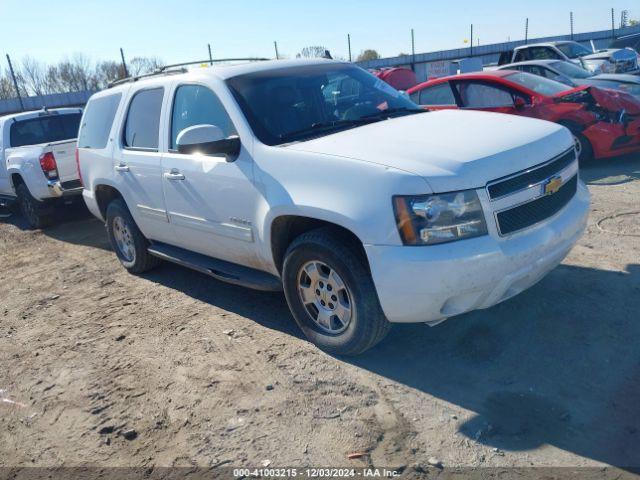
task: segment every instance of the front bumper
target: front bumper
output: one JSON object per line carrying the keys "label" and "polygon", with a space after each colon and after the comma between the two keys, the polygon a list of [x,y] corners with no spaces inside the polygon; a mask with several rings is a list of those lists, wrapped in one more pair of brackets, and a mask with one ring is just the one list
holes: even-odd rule
{"label": "front bumper", "polygon": [[51,197],[64,197],[78,195],[82,194],[83,188],[79,181],[61,182],[58,180],[50,180],[46,183]]}
{"label": "front bumper", "polygon": [[449,317],[477,309],[487,308],[516,295],[536,283],[561,262],[584,232],[589,210],[589,194],[587,188],[579,181],[576,195],[559,213],[540,224],[504,238],[493,234],[481,237],[441,245],[408,247],[404,246],[365,246],[375,286],[384,312],[389,321],[399,323],[424,322],[435,324]]}

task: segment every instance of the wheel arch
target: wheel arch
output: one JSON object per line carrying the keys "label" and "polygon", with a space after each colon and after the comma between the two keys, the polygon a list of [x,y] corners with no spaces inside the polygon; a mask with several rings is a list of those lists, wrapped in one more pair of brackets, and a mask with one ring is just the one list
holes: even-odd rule
{"label": "wheel arch", "polygon": [[99,184],[94,187],[94,193],[97,204],[101,215],[103,219],[106,219],[106,211],[108,206],[110,202],[116,199],[124,199],[123,195],[121,194],[119,190],[112,186],[107,184]]}
{"label": "wheel arch", "polygon": [[288,248],[297,237],[307,232],[322,228],[328,228],[334,230],[341,239],[354,245],[361,254],[364,261],[368,269],[368,261],[362,240],[350,228],[331,221],[311,216],[292,214],[285,214],[274,217],[270,224],[269,233],[270,248],[274,266],[281,275],[285,255]]}

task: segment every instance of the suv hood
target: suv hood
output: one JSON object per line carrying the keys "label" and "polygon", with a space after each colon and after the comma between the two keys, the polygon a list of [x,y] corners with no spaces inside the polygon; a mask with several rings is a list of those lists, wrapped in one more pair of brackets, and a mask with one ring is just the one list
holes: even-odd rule
{"label": "suv hood", "polygon": [[553,123],[511,115],[471,111],[443,110],[389,119],[311,140],[289,145],[283,148],[325,155],[348,158],[395,168],[422,176],[435,193],[482,187],[491,181],[547,161],[571,148],[574,142],[568,130]]}
{"label": "suv hood", "polygon": [[554,96],[555,101],[560,102],[590,103],[591,100],[595,101],[602,108],[612,113],[616,113],[623,110],[630,115],[640,115],[640,101],[633,96],[623,91],[599,88],[594,86],[583,85],[579,87],[559,93]]}

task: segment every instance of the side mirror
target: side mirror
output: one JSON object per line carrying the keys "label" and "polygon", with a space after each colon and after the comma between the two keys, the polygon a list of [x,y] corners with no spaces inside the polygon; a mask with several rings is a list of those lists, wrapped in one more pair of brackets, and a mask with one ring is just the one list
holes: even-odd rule
{"label": "side mirror", "polygon": [[240,151],[241,143],[238,136],[232,136],[225,138],[221,129],[214,125],[202,124],[189,127],[181,131],[178,135],[176,141],[178,153],[191,154],[197,153],[206,154],[223,154],[231,157],[230,161],[233,161]]}
{"label": "side mirror", "polygon": [[516,109],[521,109],[527,106],[527,102],[521,97],[516,97],[514,101],[514,105]]}

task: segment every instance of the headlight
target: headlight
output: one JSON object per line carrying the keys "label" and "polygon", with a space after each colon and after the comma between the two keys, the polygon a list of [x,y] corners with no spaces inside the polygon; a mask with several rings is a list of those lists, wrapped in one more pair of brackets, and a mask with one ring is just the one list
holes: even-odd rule
{"label": "headlight", "polygon": [[467,190],[456,192],[432,195],[412,196],[397,196],[393,199],[397,225],[404,244],[409,245],[428,245],[444,243],[487,234],[487,227],[483,211],[476,190]]}

